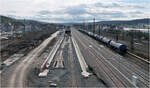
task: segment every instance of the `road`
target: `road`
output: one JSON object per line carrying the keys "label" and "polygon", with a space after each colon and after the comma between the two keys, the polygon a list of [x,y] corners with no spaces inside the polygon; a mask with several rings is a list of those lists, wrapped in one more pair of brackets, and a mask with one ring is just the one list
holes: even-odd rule
{"label": "road", "polygon": [[[138,87],[148,87],[149,85],[149,73],[148,68],[149,68],[148,64],[144,63],[144,64],[134,59],[133,61],[132,58],[124,56],[122,56],[113,51],[109,49],[105,46],[104,45],[99,43],[93,39],[79,32],[80,31],[73,30],[72,33],[74,38],[77,40],[80,47],[81,49],[82,47],[82,53],[86,59],[86,63],[87,62],[89,66],[94,67],[97,72],[98,76],[99,75],[104,77],[100,77],[105,80],[105,82],[109,83],[111,85],[109,86],[120,87],[124,86],[129,87],[137,87],[132,83],[132,79],[131,81],[133,75],[136,75],[139,79],[137,86]],[[112,77],[107,77],[110,76]],[[91,59],[92,57],[92,61]],[[146,68],[143,68],[144,67]]]}
{"label": "road", "polygon": [[[2,73],[2,82],[2,86],[7,87],[25,87],[26,85],[25,86],[25,81],[27,77],[27,75],[26,75],[29,71],[29,69],[32,65],[32,63],[45,48],[52,39],[57,36],[57,32],[55,33],[50,37],[47,39],[40,45],[36,48],[30,52],[29,52],[27,56],[23,57],[21,61],[20,61],[16,64],[10,68],[6,71],[6,75],[4,71],[4,73]],[[4,82],[6,81],[7,78],[7,82],[5,83],[3,83]],[[9,73],[10,72],[12,73]]]}

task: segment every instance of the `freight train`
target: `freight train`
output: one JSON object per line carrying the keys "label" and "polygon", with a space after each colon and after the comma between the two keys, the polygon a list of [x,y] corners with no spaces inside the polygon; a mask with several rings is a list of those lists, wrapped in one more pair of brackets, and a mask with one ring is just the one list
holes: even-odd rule
{"label": "freight train", "polygon": [[92,37],[97,40],[112,48],[113,49],[122,54],[125,54],[127,50],[127,46],[123,44],[116,42],[103,36],[98,35],[91,32],[89,32],[85,30],[78,30],[86,34],[91,37]]}

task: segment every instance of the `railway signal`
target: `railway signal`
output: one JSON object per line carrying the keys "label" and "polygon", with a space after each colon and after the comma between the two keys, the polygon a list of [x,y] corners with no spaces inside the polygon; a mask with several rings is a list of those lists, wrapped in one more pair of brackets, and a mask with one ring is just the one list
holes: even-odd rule
{"label": "railway signal", "polygon": [[95,17],[93,20],[93,33],[95,33]]}

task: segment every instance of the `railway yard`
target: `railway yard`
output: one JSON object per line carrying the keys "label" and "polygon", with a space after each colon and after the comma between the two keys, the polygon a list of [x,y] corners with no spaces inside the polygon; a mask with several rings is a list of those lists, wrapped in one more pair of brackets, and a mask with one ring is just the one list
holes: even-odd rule
{"label": "railway yard", "polygon": [[54,33],[34,48],[31,49],[27,54],[21,53],[18,54],[16,53],[1,63],[6,66],[0,71],[1,77],[1,87],[104,87],[102,88],[109,87],[126,87],[147,88],[150,86],[149,81],[149,61],[145,61],[127,54],[123,55],[111,49],[106,45],[83,33],[79,31],[76,28],[70,27],[71,34],[65,33],[65,29],[63,29]]}

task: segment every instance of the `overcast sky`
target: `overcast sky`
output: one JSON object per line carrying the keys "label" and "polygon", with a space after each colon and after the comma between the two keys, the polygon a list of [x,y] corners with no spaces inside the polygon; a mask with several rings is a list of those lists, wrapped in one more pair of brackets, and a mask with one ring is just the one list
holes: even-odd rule
{"label": "overcast sky", "polygon": [[150,0],[0,0],[0,15],[8,16],[18,18],[22,18],[31,19],[48,22],[77,22],[90,21],[95,17],[97,21],[110,20],[126,20],[135,19],[146,18],[150,18]]}

